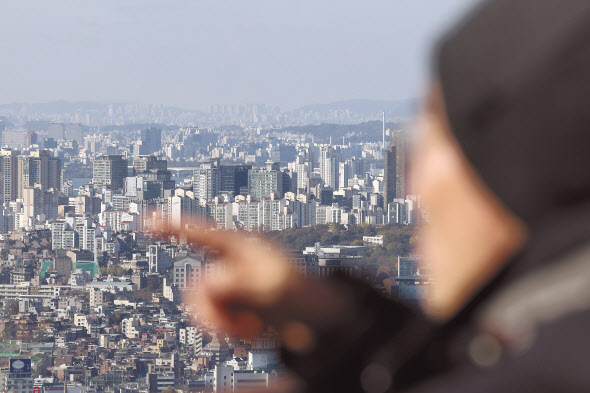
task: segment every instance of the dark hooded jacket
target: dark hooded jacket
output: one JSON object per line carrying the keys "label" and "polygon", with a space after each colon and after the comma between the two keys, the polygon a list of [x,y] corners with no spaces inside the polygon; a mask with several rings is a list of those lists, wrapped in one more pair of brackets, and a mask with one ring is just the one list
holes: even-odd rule
{"label": "dark hooded jacket", "polygon": [[367,286],[350,278],[341,277],[335,280],[344,290],[355,294],[348,321],[325,331],[317,325],[317,344],[310,353],[299,355],[283,351],[284,362],[303,381],[302,390],[312,392],[360,392],[373,393],[396,392],[428,393],[499,392],[539,393],[550,392],[590,392],[590,334],[590,191],[590,115],[590,0],[491,0],[480,5],[459,25],[444,37],[436,50],[435,73],[441,85],[450,126],[465,155],[487,185],[507,207],[527,225],[529,233],[527,244],[453,319],[443,324],[436,324],[402,303],[386,299]]}

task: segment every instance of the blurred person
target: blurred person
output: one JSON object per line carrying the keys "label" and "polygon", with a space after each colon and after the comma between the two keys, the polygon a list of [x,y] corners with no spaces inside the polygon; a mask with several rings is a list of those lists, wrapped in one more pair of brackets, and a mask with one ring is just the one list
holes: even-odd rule
{"label": "blurred person", "polygon": [[233,335],[253,336],[272,326],[283,340],[283,361],[300,382],[291,389],[308,392],[426,392],[590,392],[590,375],[585,368],[590,361],[590,260],[590,115],[590,2],[581,0],[498,0],[483,3],[443,38],[436,51],[435,80],[419,122],[419,138],[413,164],[414,185],[428,207],[431,221],[423,227],[419,245],[436,278],[426,314],[375,293],[369,286],[353,278],[338,276],[323,281],[307,279],[293,271],[274,244],[251,242],[239,233],[193,231],[182,233],[190,241],[216,250],[226,269],[204,284],[187,299],[197,304],[202,316]]}

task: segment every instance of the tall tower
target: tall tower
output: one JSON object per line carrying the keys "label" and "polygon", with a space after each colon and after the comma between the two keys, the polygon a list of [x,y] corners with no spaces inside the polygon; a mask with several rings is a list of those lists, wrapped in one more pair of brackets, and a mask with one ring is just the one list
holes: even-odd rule
{"label": "tall tower", "polygon": [[320,175],[323,180],[326,187],[331,187],[335,191],[339,189],[339,174],[340,152],[340,148],[339,146],[323,145],[320,149]]}
{"label": "tall tower", "polygon": [[408,165],[409,157],[407,135],[404,130],[392,132],[391,143],[395,147],[396,171],[396,198],[406,198],[408,191],[408,182],[409,178],[408,175],[409,163]]}
{"label": "tall tower", "polygon": [[384,205],[386,208],[388,204],[393,202],[394,198],[396,198],[397,191],[396,186],[396,174],[397,170],[396,163],[396,147],[391,145],[389,150],[384,150],[384,158],[385,162],[384,169]]}
{"label": "tall tower", "polygon": [[13,201],[17,199],[18,191],[18,151],[9,149],[2,149],[0,152],[0,172],[1,170],[0,179],[0,203]]}
{"label": "tall tower", "polygon": [[385,164],[384,179],[384,201],[385,205],[392,202],[396,198],[405,198],[408,193],[408,145],[406,132],[401,130],[391,132],[391,139],[389,149],[384,151]]}

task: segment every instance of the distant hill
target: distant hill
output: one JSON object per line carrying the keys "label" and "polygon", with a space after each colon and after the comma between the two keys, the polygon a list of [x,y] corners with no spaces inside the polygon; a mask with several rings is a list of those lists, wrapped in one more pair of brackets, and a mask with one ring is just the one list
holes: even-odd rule
{"label": "distant hill", "polygon": [[35,113],[53,113],[91,111],[107,111],[108,105],[99,103],[82,101],[78,102],[58,101],[51,101],[53,102],[33,103],[13,103],[0,105],[0,110],[4,112],[13,113],[17,113],[24,110]]}
{"label": "distant hill", "polygon": [[[377,142],[382,140],[383,126],[381,121],[371,121],[358,124],[325,124],[315,125],[293,126],[283,127],[277,130],[272,131],[282,131],[297,134],[304,134],[313,135],[316,142],[328,142],[331,136],[333,139],[333,143],[340,143],[344,135],[346,141],[353,142]],[[395,122],[386,122],[386,129],[394,130],[407,129],[409,123],[402,121]]]}
{"label": "distant hill", "polygon": [[178,112],[189,112],[203,114],[202,112],[194,110],[189,110],[176,107],[156,104],[119,103],[102,103],[86,101],[66,101],[61,100],[56,101],[37,103],[20,103],[0,104],[0,112],[15,113],[26,111],[32,113],[60,113],[93,112],[105,112],[112,108],[115,110],[120,110],[120,108],[150,108]]}
{"label": "distant hill", "polygon": [[355,99],[330,103],[307,105],[294,110],[283,112],[263,109],[259,111],[236,113],[232,111],[220,113],[205,113],[200,111],[156,104],[118,103],[106,103],[82,101],[57,101],[41,103],[16,103],[0,105],[0,117],[17,126],[23,126],[28,130],[41,131],[47,129],[50,121],[81,123],[90,127],[101,126],[103,130],[113,127],[119,129],[124,125],[156,124],[161,125],[189,125],[194,124],[217,127],[227,126],[229,130],[248,125],[263,125],[270,126],[285,125],[358,124],[381,119],[384,112],[387,121],[403,121],[413,118],[417,112],[418,105],[416,99],[398,100],[383,100]]}
{"label": "distant hill", "polygon": [[366,116],[375,115],[384,112],[389,116],[402,117],[406,117],[415,115],[418,107],[418,102],[416,99],[396,100],[380,100],[358,99],[354,99],[325,104],[319,104],[307,105],[297,109],[295,111],[325,112],[336,111],[349,111]]}
{"label": "distant hill", "polygon": [[72,122],[87,125],[116,125],[128,123],[146,123],[169,124],[175,123],[190,124],[196,123],[204,119],[206,115],[203,112],[156,104],[114,103],[110,104],[84,101],[73,102],[63,101],[54,101],[42,103],[14,103],[0,105],[0,116],[5,116],[15,124],[26,124],[27,128],[38,130],[46,129],[49,121]]}

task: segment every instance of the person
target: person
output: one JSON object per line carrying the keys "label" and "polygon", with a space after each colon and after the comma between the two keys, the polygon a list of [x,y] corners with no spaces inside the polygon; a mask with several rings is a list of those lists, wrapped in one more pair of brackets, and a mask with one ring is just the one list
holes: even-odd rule
{"label": "person", "polygon": [[423,393],[464,392],[590,392],[590,374],[586,369],[590,356],[590,259],[590,151],[590,110],[586,107],[590,94],[590,2],[578,0],[493,0],[484,2],[443,38],[437,49],[434,82],[419,123],[419,135],[413,167],[414,186],[421,195],[431,217],[419,236],[420,248],[436,277],[425,314],[377,293],[367,285],[350,277],[339,276],[323,281],[307,279],[294,272],[275,245],[250,241],[239,233],[194,231],[182,233],[189,241],[215,249],[225,271],[205,283],[187,299],[197,305],[202,316],[234,335],[254,336],[269,326],[277,331],[283,343],[282,360],[299,380],[291,389],[308,392],[402,392]]}

